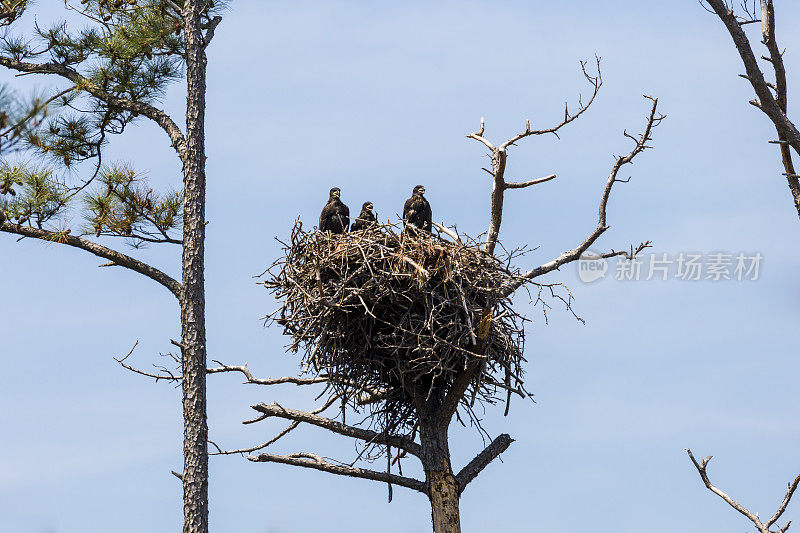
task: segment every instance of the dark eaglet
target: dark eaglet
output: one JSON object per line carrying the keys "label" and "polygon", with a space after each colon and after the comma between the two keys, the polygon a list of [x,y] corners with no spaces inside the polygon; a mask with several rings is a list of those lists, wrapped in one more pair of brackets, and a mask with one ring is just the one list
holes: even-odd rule
{"label": "dark eaglet", "polygon": [[348,231],[350,221],[349,216],[349,209],[340,199],[340,190],[337,186],[330,190],[330,196],[320,215],[319,222],[319,231],[327,231],[336,234],[341,234]]}
{"label": "dark eaglet", "polygon": [[411,198],[407,199],[404,205],[403,216],[403,221],[406,226],[411,226],[430,233],[432,228],[432,211],[429,202],[424,198],[425,187],[421,185],[417,185],[413,189]]}
{"label": "dark eaglet", "polygon": [[352,225],[351,231],[358,231],[374,225],[377,220],[376,214],[373,211],[373,203],[368,201],[364,203],[360,213]]}

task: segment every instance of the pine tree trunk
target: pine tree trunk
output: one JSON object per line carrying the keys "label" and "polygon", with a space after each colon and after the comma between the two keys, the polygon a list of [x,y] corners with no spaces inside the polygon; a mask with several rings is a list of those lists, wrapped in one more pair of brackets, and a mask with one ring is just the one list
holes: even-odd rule
{"label": "pine tree trunk", "polygon": [[425,470],[432,513],[433,529],[434,533],[460,533],[459,495],[457,483],[453,474],[450,461],[447,430],[448,424],[426,417],[421,419],[420,435],[423,452],[423,465]]}
{"label": "pine tree trunk", "polygon": [[183,477],[184,499],[184,533],[208,533],[208,473],[206,399],[206,354],[204,264],[205,212],[205,157],[204,139],[205,77],[206,61],[199,16],[200,0],[186,0],[184,10],[184,33],[186,41],[187,97],[186,152],[183,165],[185,194],[182,275],[184,290],[182,301],[182,355],[184,430],[184,468]]}

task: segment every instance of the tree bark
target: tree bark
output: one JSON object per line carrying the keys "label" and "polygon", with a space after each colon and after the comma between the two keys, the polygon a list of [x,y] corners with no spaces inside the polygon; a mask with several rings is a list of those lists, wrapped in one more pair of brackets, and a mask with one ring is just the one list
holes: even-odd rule
{"label": "tree bark", "polygon": [[186,44],[186,67],[187,71],[186,150],[183,162],[185,201],[182,269],[184,292],[181,300],[183,397],[184,425],[184,467],[183,478],[184,500],[184,533],[208,533],[208,473],[206,397],[206,342],[205,319],[204,264],[205,212],[205,153],[204,142],[205,78],[206,60],[200,23],[200,0],[187,0],[184,5],[184,32]]}
{"label": "tree bark", "polygon": [[433,417],[425,417],[420,420],[420,437],[422,449],[422,460],[425,473],[432,513],[433,533],[460,533],[459,491],[457,482],[453,474],[451,466],[447,432],[449,421],[441,421]]}

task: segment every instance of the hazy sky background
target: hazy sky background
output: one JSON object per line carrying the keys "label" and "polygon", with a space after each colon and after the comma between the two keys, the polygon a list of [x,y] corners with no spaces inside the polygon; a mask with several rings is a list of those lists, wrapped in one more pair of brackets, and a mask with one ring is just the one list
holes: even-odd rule
{"label": "hazy sky background", "polygon": [[[528,117],[535,128],[559,122],[565,104],[588,92],[578,61],[601,55],[604,85],[592,110],[560,136],[528,139],[510,152],[507,177],[522,180],[557,172],[559,179],[528,190],[508,192],[501,237],[507,246],[539,246],[519,266],[536,266],[579,244],[596,224],[597,202],[615,155],[630,150],[622,131],[641,131],[648,106],[641,93],[657,96],[668,119],[654,132],[654,147],[626,169],[609,205],[609,230],[593,249],[623,248],[650,238],[656,253],[760,252],[764,256],[759,281],[658,281],[581,283],[574,264],[546,279],[568,283],[585,326],[556,306],[547,325],[524,297],[517,300],[533,320],[527,331],[528,385],[537,403],[516,401],[505,418],[501,407],[486,411],[485,424],[492,436],[508,431],[517,441],[466,490],[461,503],[463,531],[589,531],[597,533],[745,531],[749,523],[703,487],[683,448],[714,457],[709,472],[718,486],[762,516],[774,513],[788,482],[800,471],[797,336],[799,282],[798,222],[780,164],[771,123],[753,107],[738,55],[720,22],[695,2],[587,1],[557,2],[233,2],[209,51],[207,133],[209,188],[207,262],[209,356],[235,365],[246,361],[257,376],[296,374],[297,366],[277,328],[264,328],[260,320],[275,304],[254,279],[280,252],[274,236],[284,237],[297,216],[312,225],[334,184],[353,211],[369,198],[382,218],[394,217],[416,183],[425,183],[436,219],[475,235],[487,228],[490,186],[484,147],[463,137],[486,118],[486,136],[499,143],[518,132]],[[181,485],[169,472],[182,469],[180,390],[123,371],[113,360],[139,341],[133,360],[142,367],[161,362],[180,332],[175,298],[160,286],[127,270],[96,268],[103,261],[76,250],[0,235],[2,343],[0,347],[0,532],[7,533],[171,532],[181,529]],[[230,456],[211,460],[211,529],[220,532],[261,533],[379,531],[403,533],[430,531],[429,505],[424,496],[396,487],[391,505],[382,484]],[[210,437],[225,448],[265,442],[283,423],[240,425],[261,401],[308,409],[312,399],[292,386],[270,389],[241,383],[239,375],[214,375],[208,379]],[[159,186],[178,185],[180,167],[164,133],[143,121],[112,143],[108,160],[131,160]],[[314,451],[344,460],[353,458],[353,443],[310,427],[276,444],[274,452]],[[778,0],[779,34],[793,88],[800,86],[800,4]],[[484,447],[476,432],[453,429],[451,448],[457,469]],[[179,277],[177,249],[151,248],[138,255]],[[63,2],[42,0],[36,10],[40,24],[63,15]],[[183,115],[183,91],[176,85],[163,104],[177,120]],[[4,70],[0,78],[23,87],[47,87],[48,79],[15,79]],[[800,518],[796,501],[784,518]]]}

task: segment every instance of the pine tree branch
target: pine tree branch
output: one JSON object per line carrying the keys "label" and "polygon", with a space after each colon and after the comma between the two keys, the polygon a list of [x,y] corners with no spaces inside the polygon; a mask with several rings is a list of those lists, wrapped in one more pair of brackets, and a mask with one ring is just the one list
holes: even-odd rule
{"label": "pine tree branch", "polygon": [[285,408],[275,403],[269,405],[261,403],[250,407],[263,414],[256,420],[260,420],[270,417],[277,417],[307,423],[330,431],[338,434],[365,441],[371,444],[381,444],[391,446],[408,452],[420,458],[422,453],[420,445],[405,437],[394,435],[388,435],[365,429],[346,425],[337,421],[307,412]]}
{"label": "pine tree branch", "polygon": [[393,485],[403,486],[427,494],[426,484],[418,480],[385,472],[380,472],[331,463],[316,454],[305,452],[301,452],[283,456],[265,453],[255,456],[248,456],[249,460],[255,462],[273,462],[315,469],[343,476],[354,477],[389,483]]}
{"label": "pine tree branch", "polygon": [[0,226],[0,231],[40,240],[69,246],[87,251],[94,255],[111,261],[113,265],[121,266],[139,273],[161,284],[173,293],[180,302],[182,298],[182,285],[171,277],[157,269],[122,253],[105,247],[96,243],[63,233],[55,232],[14,224],[4,221]]}
{"label": "pine tree branch", "polygon": [[507,449],[515,441],[507,434],[501,434],[495,439],[481,452],[464,467],[456,476],[456,480],[458,483],[459,493],[462,493],[468,484],[487,466],[497,457]]}
{"label": "pine tree branch", "polygon": [[0,56],[0,65],[19,72],[45,74],[54,74],[70,80],[75,86],[75,90],[84,90],[96,98],[106,103],[110,106],[134,113],[142,115],[156,122],[168,135],[174,148],[185,163],[187,155],[187,147],[185,137],[176,123],[162,110],[157,108],[150,104],[116,96],[102,89],[72,68],[56,63],[29,63],[20,61],[4,56]]}

